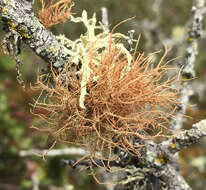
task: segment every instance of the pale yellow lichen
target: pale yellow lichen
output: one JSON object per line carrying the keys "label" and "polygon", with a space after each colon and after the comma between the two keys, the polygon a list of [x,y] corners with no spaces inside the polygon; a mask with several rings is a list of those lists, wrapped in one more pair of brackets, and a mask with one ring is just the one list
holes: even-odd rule
{"label": "pale yellow lichen", "polygon": [[[88,18],[86,10],[84,10],[81,17],[75,17],[71,15],[71,21],[77,23],[83,23],[86,28],[86,33],[82,34],[79,39],[73,41],[66,38],[62,35],[61,35],[56,38],[66,44],[69,49],[66,49],[71,56],[71,61],[77,65],[81,61],[82,66],[80,71],[77,71],[82,75],[81,86],[81,92],[79,100],[79,106],[85,110],[84,101],[86,93],[87,95],[86,89],[86,85],[89,78],[92,72],[93,71],[89,68],[90,58],[96,66],[101,63],[102,55],[107,52],[111,45],[119,50],[121,54],[126,56],[128,61],[128,65],[125,65],[125,70],[129,69],[132,59],[132,55],[125,47],[121,41],[121,39],[128,39],[128,37],[120,33],[109,33],[107,30],[106,32],[104,27],[101,23],[97,26],[96,13],[93,14],[92,18]],[[100,32],[96,33],[98,29]],[[95,80],[99,77],[96,76]],[[91,57],[92,54],[92,58]]]}

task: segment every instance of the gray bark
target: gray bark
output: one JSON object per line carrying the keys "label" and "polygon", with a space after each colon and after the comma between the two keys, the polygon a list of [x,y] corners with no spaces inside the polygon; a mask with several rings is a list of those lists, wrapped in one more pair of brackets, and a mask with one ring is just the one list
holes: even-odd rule
{"label": "gray bark", "polygon": [[55,67],[59,67],[68,62],[69,56],[66,50],[66,47],[57,41],[56,36],[49,31],[39,22],[38,18],[35,17],[31,7],[28,1],[6,0],[0,0],[0,13],[3,23],[8,30],[15,30],[22,36],[23,42],[27,44],[35,53],[47,62],[51,64]]}

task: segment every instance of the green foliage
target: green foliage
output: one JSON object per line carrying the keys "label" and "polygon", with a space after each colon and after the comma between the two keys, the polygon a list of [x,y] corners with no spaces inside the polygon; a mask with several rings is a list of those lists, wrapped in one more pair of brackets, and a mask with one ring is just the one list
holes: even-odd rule
{"label": "green foliage", "polygon": [[[28,137],[27,139],[23,139],[24,129],[25,131],[25,125],[17,120],[13,119],[10,115],[10,111],[8,105],[8,100],[6,94],[1,91],[0,92],[0,132],[1,136],[0,141],[0,158],[1,162],[0,169],[0,179],[13,175],[18,175],[22,170],[24,166],[23,162],[24,161],[19,159],[17,154],[19,149],[23,149],[25,141],[24,140],[28,141]],[[9,166],[7,165],[11,166],[13,167],[7,167]]]}
{"label": "green foliage", "polygon": [[[5,95],[2,91],[1,93],[0,96],[0,113],[1,111],[0,117],[1,129],[1,134],[4,134],[4,136],[5,137],[0,139],[0,143],[3,144],[9,141],[5,139],[4,138],[10,139],[14,142],[19,141],[22,137],[24,133],[25,127],[26,126],[22,123],[12,118],[11,119],[10,112],[8,105],[8,100],[6,94]],[[24,140],[21,144],[20,142],[20,146],[16,145],[18,146],[13,146],[13,152],[16,148],[16,152],[18,147],[22,149],[21,145],[24,145]],[[27,143],[28,145],[28,140],[30,139],[27,139]],[[9,151],[10,149],[6,150]],[[11,146],[10,148],[12,148]]]}

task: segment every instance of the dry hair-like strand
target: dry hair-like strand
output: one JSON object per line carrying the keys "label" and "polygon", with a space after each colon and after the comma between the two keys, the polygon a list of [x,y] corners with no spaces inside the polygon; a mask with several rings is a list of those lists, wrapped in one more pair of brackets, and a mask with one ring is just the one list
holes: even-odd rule
{"label": "dry hair-like strand", "polygon": [[167,72],[172,69],[168,65],[170,61],[164,61],[169,49],[166,49],[161,59],[156,65],[152,63],[151,54],[147,56],[136,51],[129,70],[124,70],[128,62],[127,57],[121,53],[119,49],[111,45],[110,49],[102,55],[101,63],[98,66],[93,63],[93,56],[91,53],[89,66],[92,71],[90,77],[86,83],[87,93],[85,97],[84,104],[86,109],[82,109],[79,105],[79,100],[82,87],[81,85],[82,75],[76,76],[77,69],[71,68],[72,63],[68,63],[63,72],[58,74],[54,72],[52,78],[55,88],[51,88],[48,83],[43,82],[44,77],[40,76],[37,79],[37,83],[34,88],[43,91],[33,106],[33,112],[47,122],[47,131],[54,136],[57,141],[67,142],[88,149],[90,152],[89,158],[97,157],[97,152],[101,160],[110,160],[114,159],[113,150],[117,148],[140,157],[139,149],[143,146],[133,142],[139,139],[153,139],[171,136],[171,130],[167,128],[171,118],[175,117],[175,110],[178,103],[179,94],[178,90],[173,87],[173,83],[178,82],[177,76],[171,77],[167,77]]}
{"label": "dry hair-like strand", "polygon": [[39,18],[43,25],[47,28],[49,28],[60,23],[64,23],[69,17],[69,16],[71,13],[71,9],[74,5],[74,3],[69,0],[52,0],[48,3],[45,3],[45,0],[40,0],[42,8],[41,9],[39,12]]}

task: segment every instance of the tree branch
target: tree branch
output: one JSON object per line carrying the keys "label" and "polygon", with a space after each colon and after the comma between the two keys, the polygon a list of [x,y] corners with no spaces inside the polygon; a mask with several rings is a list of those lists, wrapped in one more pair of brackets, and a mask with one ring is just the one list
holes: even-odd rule
{"label": "tree branch", "polygon": [[67,48],[63,45],[57,40],[55,35],[54,35],[44,27],[34,15],[32,10],[28,10],[28,1],[6,0],[0,0],[0,15],[2,19],[4,26],[4,30],[14,30],[20,34],[23,40],[30,48],[34,50],[35,53],[47,62],[51,63],[55,67],[59,67],[67,62],[69,58],[69,55],[67,51]]}
{"label": "tree branch", "polygon": [[161,146],[167,149],[173,154],[196,143],[201,139],[199,138],[206,136],[206,120],[201,120],[201,121],[197,123],[192,126],[192,129],[183,131],[178,134],[174,135],[174,138],[170,139],[169,140],[162,143],[161,142]]}
{"label": "tree branch", "polygon": [[43,155],[52,157],[53,156],[58,156],[62,155],[60,156],[67,155],[77,155],[82,156],[86,154],[86,151],[80,148],[77,148],[73,147],[75,148],[69,147],[71,148],[57,149],[53,149],[49,150],[49,149],[44,150],[34,149],[26,150],[22,150],[19,152],[19,156],[23,157],[35,155],[36,154],[40,155],[44,156]]}

